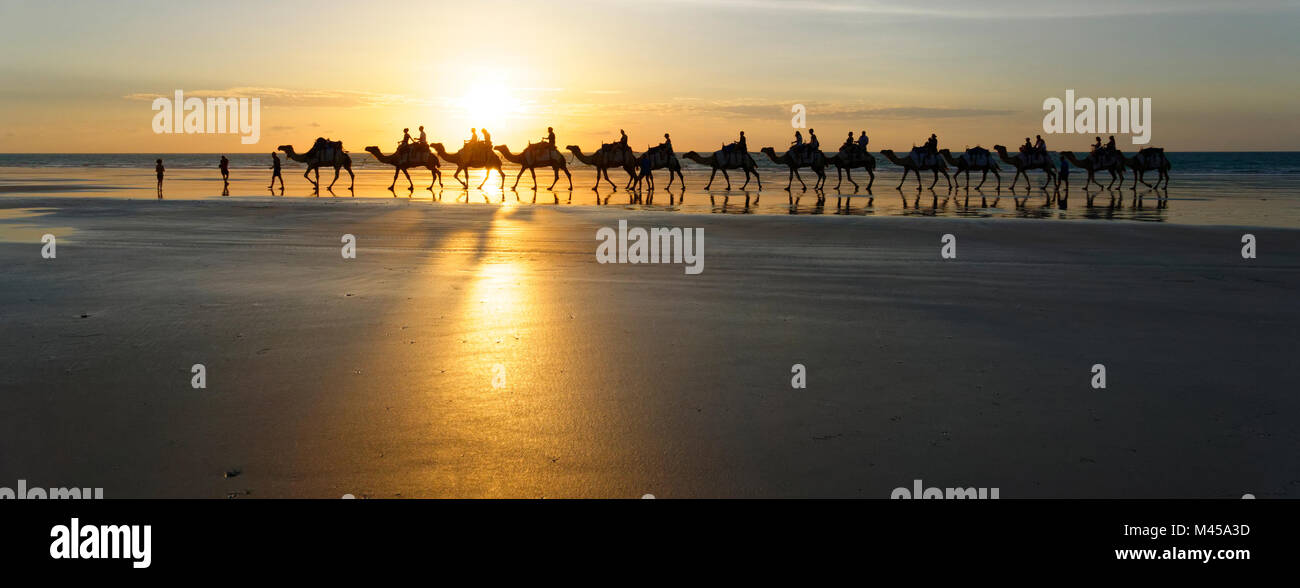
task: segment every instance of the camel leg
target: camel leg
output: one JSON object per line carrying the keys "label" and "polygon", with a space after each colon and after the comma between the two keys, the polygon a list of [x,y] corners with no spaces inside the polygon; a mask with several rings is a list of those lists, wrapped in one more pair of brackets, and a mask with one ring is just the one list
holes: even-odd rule
{"label": "camel leg", "polygon": [[798,171],[798,167],[794,167],[792,171],[795,178],[797,178],[801,182],[801,186],[805,192],[807,188],[806,183],[802,180],[801,176]]}
{"label": "camel leg", "polygon": [[413,191],[414,185],[413,187],[413,182],[409,174],[409,170],[406,168],[402,168],[402,172],[408,181],[408,190]]}
{"label": "camel leg", "polygon": [[789,174],[788,183],[786,191],[790,191],[792,186],[793,179],[795,174],[794,168],[791,168]]}
{"label": "camel leg", "polygon": [[[536,179],[535,168],[529,168],[530,174],[534,184],[534,191],[538,190],[538,184]],[[558,180],[558,172],[556,176]],[[518,180],[517,178],[516,185],[517,185]]]}
{"label": "camel leg", "polygon": [[905,182],[907,176],[909,172],[908,168],[904,167],[904,172],[896,189],[901,189],[901,188]]}
{"label": "camel leg", "polygon": [[388,189],[391,191],[393,191],[395,187],[395,183],[401,171],[401,167],[395,166],[393,179]]}
{"label": "camel leg", "polygon": [[706,185],[705,190],[709,190],[718,170],[718,168],[713,168],[708,182]]}
{"label": "camel leg", "polygon": [[869,180],[867,188],[866,188],[869,193],[874,182],[875,177],[873,169],[869,168],[865,168],[869,176]]}
{"label": "camel leg", "polygon": [[570,172],[567,168],[567,166],[561,168],[564,172],[568,181],[569,186],[569,190],[572,191],[573,187],[572,182],[572,177]]}
{"label": "camel leg", "polygon": [[932,190],[935,184],[937,184],[938,173],[938,169],[932,169],[932,174],[933,178],[932,183],[927,189]]}
{"label": "camel leg", "polygon": [[843,170],[840,166],[836,166],[837,174],[837,185],[834,190],[839,190],[842,183],[843,177]]}
{"label": "camel leg", "polygon": [[[847,178],[854,187],[856,192],[859,188],[859,185],[854,181],[851,175],[851,169],[847,167],[844,171]],[[838,184],[837,189],[838,191]]]}
{"label": "camel leg", "polygon": [[610,183],[612,189],[617,191],[617,185],[609,178],[608,173],[608,168],[604,168],[603,173],[605,180]]}
{"label": "camel leg", "polygon": [[[976,188],[976,190],[980,190],[986,181],[989,171],[988,169],[984,169],[982,173],[982,179],[980,184]],[[969,188],[970,179],[968,175],[968,181],[967,188]]]}
{"label": "camel leg", "polygon": [[334,167],[334,171],[335,175],[331,183],[327,188],[327,190],[332,189],[332,187],[336,182],[339,176],[340,172],[340,167]]}
{"label": "camel leg", "polygon": [[684,176],[681,171],[680,167],[673,172],[678,176],[679,184],[683,190],[685,188]]}
{"label": "camel leg", "polygon": [[306,179],[316,187],[318,188],[319,175],[317,172],[317,181],[313,181],[310,175],[315,168],[311,167],[308,167],[303,174],[305,179]]}
{"label": "camel leg", "polygon": [[522,174],[527,168],[521,167],[518,172],[514,183],[512,186],[512,190],[515,190],[521,178]]}

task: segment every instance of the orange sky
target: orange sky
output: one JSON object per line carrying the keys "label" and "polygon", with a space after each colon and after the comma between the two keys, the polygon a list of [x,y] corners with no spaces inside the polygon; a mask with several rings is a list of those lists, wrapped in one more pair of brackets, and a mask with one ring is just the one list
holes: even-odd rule
{"label": "orange sky", "polygon": [[[235,1],[220,5],[178,1],[153,4],[7,2],[0,10],[0,72],[9,82],[0,89],[0,152],[269,152],[282,143],[306,144],[319,135],[343,140],[354,151],[371,144],[391,149],[405,126],[426,125],[431,140],[456,145],[475,127],[487,126],[498,144],[521,145],[555,125],[561,143],[592,147],[626,129],[639,149],[671,132],[677,149],[714,149],[744,128],[753,148],[790,142],[790,105],[803,103],[824,144],[837,144],[848,130],[868,130],[874,148],[906,148],[936,131],[945,146],[1013,144],[1042,131],[1042,101],[1072,88],[1081,96],[1151,97],[1153,104],[1153,144],[1176,150],[1300,150],[1297,105],[1297,14],[1294,3],[1268,1],[1220,7],[1209,2],[1161,0],[1137,4],[1101,0],[1084,12],[1048,1],[1027,12],[1018,4],[997,0],[972,12],[968,3],[943,0],[912,9],[878,2],[736,0],[544,3],[528,2],[431,3],[404,7],[398,14],[357,4],[323,0],[302,5]],[[178,89],[193,95],[254,96],[262,100],[260,144],[243,146],[234,135],[159,135],[152,133],[150,99]],[[1047,136],[1051,148],[1082,148],[1091,136]]]}

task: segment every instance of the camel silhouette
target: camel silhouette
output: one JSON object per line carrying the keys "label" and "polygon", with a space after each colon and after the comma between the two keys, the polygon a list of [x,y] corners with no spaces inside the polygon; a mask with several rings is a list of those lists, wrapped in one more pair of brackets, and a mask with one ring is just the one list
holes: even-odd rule
{"label": "camel silhouette", "polygon": [[855,168],[863,168],[869,175],[867,190],[870,191],[875,179],[874,172],[877,163],[875,158],[864,148],[855,146],[842,146],[838,152],[827,159],[827,163],[834,166],[837,171],[837,183],[835,190],[839,189],[845,175],[856,190],[860,187],[851,176],[851,170]]}
{"label": "camel silhouette", "polygon": [[942,149],[938,151],[947,164],[954,167],[953,175],[957,176],[964,172],[967,180],[966,189],[970,189],[970,174],[972,170],[982,172],[981,183],[976,187],[977,191],[986,182],[989,172],[994,173],[997,183],[997,189],[1000,189],[1000,167],[988,149],[977,146],[966,150],[964,154],[953,157],[949,149]]}
{"label": "camel silhouette", "polygon": [[408,169],[412,167],[424,167],[431,171],[431,183],[428,189],[432,190],[435,182],[441,186],[441,174],[439,168],[439,160],[427,147],[417,143],[408,146],[390,155],[384,155],[378,146],[368,146],[364,149],[371,154],[379,161],[395,167],[393,182],[389,185],[389,190],[393,190],[399,173],[404,174],[410,185],[409,189],[413,190],[413,183],[409,174]]}
{"label": "camel silhouette", "polygon": [[588,156],[583,154],[580,148],[575,145],[569,145],[565,148],[573,153],[578,160],[585,164],[596,168],[596,185],[591,189],[598,190],[602,178],[611,184],[612,189],[617,187],[608,176],[608,169],[619,167],[623,168],[630,177],[625,188],[630,188],[637,175],[636,170],[637,159],[631,149],[618,143],[603,144],[602,147]]}
{"label": "camel silhouette", "polygon": [[[504,190],[505,177],[501,169],[501,161],[495,152],[475,143],[469,143],[455,154],[447,153],[442,143],[432,143],[431,146],[439,157],[457,166],[456,170],[453,176],[463,187],[468,188],[468,181],[469,170],[473,168],[485,168],[485,177],[478,187],[480,190],[489,178],[491,170],[495,169],[501,178],[501,189]],[[464,171],[466,180],[461,180],[459,176]]]}
{"label": "camel silhouette", "polygon": [[811,167],[818,177],[814,186],[815,190],[821,189],[826,179],[825,169],[827,164],[827,158],[820,150],[812,150],[805,154],[795,154],[789,151],[778,156],[772,147],[764,147],[760,151],[765,154],[774,162],[786,166],[789,170],[789,178],[786,190],[791,190],[793,180],[797,178],[805,191],[807,187],[798,172],[799,167]]}
{"label": "camel silhouette", "polygon": [[920,170],[931,170],[934,178],[930,187],[931,190],[937,182],[938,176],[941,172],[948,182],[949,189],[952,189],[952,181],[944,161],[938,157],[928,161],[918,156],[918,148],[913,148],[912,152],[900,159],[893,150],[886,149],[879,152],[892,163],[903,168],[904,172],[897,188],[901,188],[910,172],[915,172],[918,182],[917,191],[921,190],[921,181]]}
{"label": "camel silhouette", "polygon": [[1046,179],[1042,188],[1046,188],[1047,184],[1055,183],[1056,177],[1056,168],[1050,156],[1039,162],[1026,162],[1021,155],[1010,156],[1006,147],[1002,145],[995,145],[994,149],[1002,160],[1016,168],[1016,173],[1010,189],[1014,190],[1019,177],[1023,174],[1028,184],[1030,180],[1027,171],[1033,169],[1041,169],[1046,173]]}
{"label": "camel silhouette", "polygon": [[[341,141],[330,141],[322,137],[317,139],[312,148],[305,154],[296,153],[292,145],[281,145],[277,149],[284,152],[289,159],[307,164],[307,168],[303,175],[318,191],[319,187],[319,167],[324,166],[334,167],[334,179],[326,189],[331,189],[339,176],[339,171],[341,167],[346,169],[350,177],[349,191],[354,188],[355,176],[351,168],[351,158],[344,149]],[[309,176],[314,170],[316,174],[315,182]]]}
{"label": "camel silhouette", "polygon": [[530,172],[534,183],[534,189],[538,189],[535,170],[539,167],[549,167],[553,169],[555,177],[548,190],[552,189],[558,181],[558,175],[560,171],[564,172],[569,183],[569,190],[573,188],[571,174],[567,168],[567,160],[551,143],[544,142],[540,143],[531,143],[518,155],[512,154],[507,145],[498,145],[494,147],[507,160],[521,166],[512,189],[516,188],[525,169]]}
{"label": "camel silhouette", "polygon": [[722,172],[727,183],[726,191],[732,190],[727,172],[728,169],[741,169],[745,174],[745,182],[740,189],[744,190],[749,183],[751,172],[757,181],[761,191],[761,180],[754,160],[749,153],[743,153],[738,149],[728,151],[720,150],[703,157],[693,150],[682,155],[686,159],[702,165],[709,166],[712,170],[708,184],[705,186],[705,190],[709,190],[718,170]]}

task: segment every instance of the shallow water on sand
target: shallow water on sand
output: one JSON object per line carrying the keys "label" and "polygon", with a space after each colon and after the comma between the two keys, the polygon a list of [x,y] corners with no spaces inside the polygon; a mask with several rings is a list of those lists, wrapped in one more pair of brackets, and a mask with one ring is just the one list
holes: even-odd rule
{"label": "shallow water on sand", "polygon": [[[512,190],[518,167],[507,165],[504,189],[495,172],[485,184],[483,170],[471,172],[467,189],[451,178],[454,167],[444,164],[442,185],[429,189],[431,175],[426,169],[411,170],[413,190],[401,175],[393,192],[387,188],[393,181],[392,168],[354,153],[355,187],[349,191],[346,172],[331,191],[315,192],[295,162],[285,164],[286,189],[268,190],[269,171],[250,156],[235,156],[229,186],[224,186],[216,170],[193,167],[204,156],[178,155],[169,164],[162,194],[163,199],[254,198],[403,198],[447,205],[617,206],[631,210],[678,211],[688,213],[767,214],[801,214],[1124,220],[1186,224],[1260,226],[1300,228],[1300,168],[1268,173],[1223,163],[1186,165],[1173,173],[1169,189],[1131,188],[1131,175],[1122,189],[1083,189],[1085,175],[1075,170],[1069,190],[1042,189],[1042,172],[1033,172],[1029,189],[1022,178],[1014,192],[1009,189],[1012,172],[1004,172],[1001,190],[991,176],[983,189],[966,189],[964,176],[958,180],[963,187],[949,189],[941,176],[930,190],[932,178],[925,175],[919,189],[914,175],[900,187],[899,169],[883,161],[869,191],[866,174],[859,170],[853,176],[860,186],[857,190],[846,180],[839,184],[832,169],[823,190],[813,189],[815,175],[808,169],[800,173],[809,188],[805,190],[796,179],[787,193],[788,171],[766,163],[761,166],[762,190],[753,182],[743,191],[744,174],[733,174],[730,191],[720,173],[708,191],[709,169],[684,161],[685,189],[678,180],[669,187],[666,171],[656,171],[657,189],[626,190],[627,175],[620,170],[609,174],[616,187],[603,182],[599,190],[592,190],[596,171],[579,163],[573,165],[573,190],[561,173],[555,190],[547,189],[555,175],[549,170],[538,171],[539,188],[535,190],[527,172]],[[3,155],[0,164],[0,196],[61,196],[157,199],[153,169],[127,159],[121,164],[74,167],[57,163],[73,156],[53,156],[52,163],[37,156]],[[322,183],[328,185],[333,170],[321,173]],[[1281,161],[1289,161],[1292,154],[1272,154]]]}

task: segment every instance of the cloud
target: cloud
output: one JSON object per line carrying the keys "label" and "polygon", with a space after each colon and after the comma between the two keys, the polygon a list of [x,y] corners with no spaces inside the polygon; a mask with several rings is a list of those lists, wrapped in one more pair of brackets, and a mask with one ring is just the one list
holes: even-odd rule
{"label": "cloud", "polygon": [[[797,101],[779,102],[727,101],[713,100],[680,99],[666,102],[615,104],[563,104],[564,113],[572,116],[602,116],[619,115],[631,117],[650,114],[677,116],[697,116],[745,119],[787,119],[792,115],[791,108]],[[809,120],[882,119],[894,120],[1004,116],[1020,112],[1015,110],[966,107],[878,105],[831,102],[803,102]]]}
{"label": "cloud", "polygon": [[1028,3],[1018,0],[988,0],[973,2],[966,0],[930,0],[924,3],[908,3],[890,0],[664,0],[669,2],[747,11],[760,11],[817,15],[893,17],[915,17],[972,20],[1095,18],[1190,14],[1291,12],[1299,8],[1294,0],[1239,0],[1232,2],[1217,0],[1090,0],[1086,2],[1063,3],[1047,2]]}
{"label": "cloud", "polygon": [[[420,105],[432,104],[429,99],[418,99],[396,94],[350,91],[290,89],[269,87],[233,87],[219,90],[201,89],[196,90],[182,89],[186,97],[208,98],[212,97],[231,98],[260,98],[264,106],[279,105],[335,107],[378,107],[415,104]],[[124,99],[133,100],[151,101],[159,97],[170,98],[174,96],[174,92],[163,93],[141,92],[125,95]]]}

